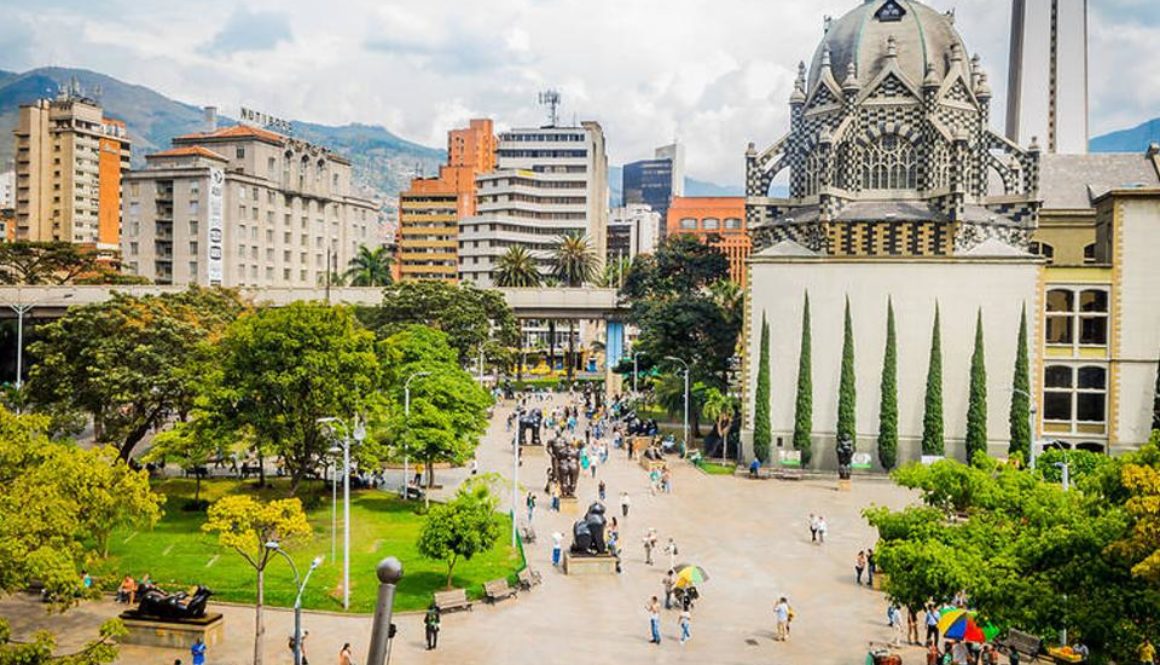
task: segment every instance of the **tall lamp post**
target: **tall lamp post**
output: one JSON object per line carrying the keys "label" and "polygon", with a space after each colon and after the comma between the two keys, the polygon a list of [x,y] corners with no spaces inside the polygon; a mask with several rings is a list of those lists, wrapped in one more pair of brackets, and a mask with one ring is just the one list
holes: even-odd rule
{"label": "tall lamp post", "polygon": [[1036,439],[1035,427],[1036,415],[1037,411],[1035,402],[1033,398],[1028,392],[1021,389],[1012,387],[1011,391],[1027,398],[1029,403],[1029,468],[1035,469],[1036,465],[1037,449],[1038,443]]}
{"label": "tall lamp post", "polygon": [[342,426],[343,432],[343,438],[339,440],[341,451],[343,455],[343,486],[344,516],[343,539],[344,543],[343,562],[343,610],[349,609],[350,567],[350,450],[352,437],[355,443],[363,443],[366,435],[365,426],[358,414],[353,417],[353,426],[348,426],[342,419],[335,417],[320,418],[317,422],[324,424],[332,424],[336,423]]}
{"label": "tall lamp post", "polygon": [[321,555],[314,558],[304,578],[300,580],[298,571],[292,558],[282,549],[277,541],[270,541],[265,544],[266,548],[286,559],[293,571],[297,592],[293,607],[294,615],[294,627],[293,650],[294,665],[303,665],[301,618],[301,602],[303,593],[311,575],[317,567],[321,565],[323,559]]}
{"label": "tall lamp post", "polygon": [[[8,305],[17,315],[18,324],[17,329],[17,344],[16,375],[15,386],[17,394],[17,413],[21,411],[20,399],[19,399],[23,384],[23,323],[25,315],[42,303],[38,302],[30,302],[26,303],[8,303]],[[62,296],[62,299],[71,299],[73,296],[72,292]]]}
{"label": "tall lamp post", "polygon": [[[404,411],[405,419],[409,418],[410,404],[410,384],[412,380],[416,378],[431,375],[428,371],[413,372],[405,381],[404,386],[405,401],[404,399]],[[408,484],[409,472],[409,450],[404,448],[404,472],[402,488],[403,500],[409,500]]]}
{"label": "tall lamp post", "polygon": [[683,366],[684,380],[684,401],[683,446],[685,450],[689,450],[689,412],[690,388],[689,384],[690,378],[690,368],[688,362],[680,358],[672,356],[666,356],[666,360],[668,360],[679,363]]}
{"label": "tall lamp post", "polygon": [[638,356],[643,355],[643,352],[639,351],[634,351],[632,355],[633,367],[633,393],[638,394]]}

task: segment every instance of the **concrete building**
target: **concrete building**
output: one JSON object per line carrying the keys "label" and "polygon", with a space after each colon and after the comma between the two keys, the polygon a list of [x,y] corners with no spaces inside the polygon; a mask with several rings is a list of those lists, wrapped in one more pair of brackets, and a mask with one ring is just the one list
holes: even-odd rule
{"label": "concrete building", "polygon": [[660,238],[661,216],[646,204],[630,204],[622,207],[614,208],[610,211],[608,227],[608,260],[612,261],[622,258],[630,260],[639,254],[650,254],[655,250]]}
{"label": "concrete building", "polygon": [[1013,10],[1010,49],[1007,119],[1006,136],[1018,144],[1028,144],[1035,140],[1047,153],[1084,154],[1088,152],[1088,85],[1087,0],[1012,0]]}
{"label": "concrete building", "polygon": [[744,222],[746,203],[744,197],[675,197],[668,211],[666,236],[682,234],[693,235],[719,248],[728,257],[730,265],[730,278],[739,285],[745,286],[747,276],[746,261],[750,255],[751,241]]}
{"label": "concrete building", "polygon": [[20,107],[16,131],[16,231],[18,239],[32,241],[61,241],[90,245],[98,250],[115,251],[119,246],[122,174],[129,169],[130,143],[124,123],[104,117],[101,107],[92,99],[82,96],[76,85],[67,87],[55,100],[42,100]]}
{"label": "concrete building", "polygon": [[14,208],[15,202],[15,187],[16,177],[14,169],[0,173],[0,209]]}
{"label": "concrete building", "polygon": [[[656,149],[654,158],[630,163],[625,165],[622,172],[622,189],[625,205],[646,204],[659,214],[662,221],[667,218],[667,210],[673,198],[684,195],[684,146],[675,143]],[[665,231],[662,227],[662,238]]]}
{"label": "concrete building", "polygon": [[[1118,453],[1145,443],[1153,424],[1160,347],[1160,269],[1151,255],[1160,240],[1160,149],[1144,155],[1043,155],[1037,146],[1022,148],[990,128],[990,92],[982,66],[963,57],[967,51],[950,18],[915,1],[872,0],[828,25],[807,77],[804,65],[790,100],[791,132],[764,151],[747,151],[747,219],[754,244],[747,295],[747,321],[743,387],[747,398],[743,439],[751,442],[761,320],[771,327],[771,412],[774,447],[792,448],[803,309],[808,294],[811,311],[814,466],[833,466],[844,313],[848,301],[855,335],[856,443],[861,452],[875,450],[888,302],[897,320],[899,460],[918,459],[923,429],[923,401],[936,307],[940,317],[946,455],[964,459],[969,376],[976,318],[982,316],[987,376],[987,432],[989,453],[1005,457],[1010,441],[1009,414],[1020,317],[1027,312],[1035,437],[1042,444]],[[770,197],[772,179],[789,168],[789,197]]]}
{"label": "concrete building", "polygon": [[401,278],[458,281],[459,266],[458,251],[459,221],[476,213],[476,176],[494,170],[496,161],[496,142],[491,119],[473,119],[468,128],[453,130],[448,135],[448,165],[441,166],[438,178],[414,178],[409,189],[399,195],[398,264]]}
{"label": "concrete building", "polygon": [[499,259],[512,245],[523,245],[538,259],[546,275],[550,270],[551,256],[563,236],[576,234],[587,236],[602,265],[606,257],[609,197],[607,156],[603,131],[597,122],[583,122],[577,127],[548,127],[510,130],[499,137],[497,170],[477,176],[477,215],[461,220],[459,242],[460,278],[484,287],[494,285],[493,272]]}
{"label": "concrete building", "polygon": [[176,137],[170,150],[148,155],[145,169],[128,173],[124,179],[122,252],[125,270],[151,279],[160,284],[244,286],[314,287],[324,282],[329,271],[342,272],[361,245],[376,246],[379,242],[374,228],[377,210],[372,202],[351,196],[351,167],[347,159],[318,146],[252,126],[240,125]]}

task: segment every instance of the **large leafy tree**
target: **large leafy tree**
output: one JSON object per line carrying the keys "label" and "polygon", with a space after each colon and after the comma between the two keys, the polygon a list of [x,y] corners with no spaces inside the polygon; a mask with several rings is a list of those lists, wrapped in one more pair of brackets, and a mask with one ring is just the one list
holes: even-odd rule
{"label": "large leafy tree", "polygon": [[117,445],[122,458],[128,459],[148,432],[174,417],[182,418],[192,407],[198,377],[204,374],[212,345],[221,335],[226,326],[246,309],[234,291],[194,288],[179,293],[138,297],[115,293],[110,301],[70,309],[61,319],[40,328],[40,340],[28,349],[37,360],[30,373],[27,398],[39,409],[58,415],[85,413],[93,419],[98,441]]}
{"label": "large leafy tree", "polygon": [[1130,520],[1131,527],[1115,544],[1115,550],[1129,558],[1133,575],[1150,583],[1154,589],[1160,590],[1160,431],[1154,431],[1151,443],[1140,451],[1121,458],[1115,468],[1103,470],[1105,484],[1113,495],[1124,500],[1124,504]]}
{"label": "large leafy tree", "polygon": [[541,285],[543,280],[535,257],[522,245],[512,245],[498,260],[496,268],[496,282],[498,286],[506,288],[518,288],[537,287]]}
{"label": "large leafy tree", "polygon": [[503,524],[500,515],[496,512],[498,501],[489,491],[484,482],[469,482],[460,488],[453,500],[432,507],[421,529],[417,543],[418,552],[426,558],[445,562],[447,566],[446,587],[452,588],[454,569],[459,560],[470,560],[473,556],[490,550],[502,535]]}
{"label": "large leafy tree", "polygon": [[351,286],[364,287],[385,286],[393,281],[391,271],[393,260],[390,251],[387,247],[380,246],[372,248],[362,245],[354,257],[350,261],[346,270],[342,275],[342,279],[339,283],[345,283]]}
{"label": "large leafy tree", "polygon": [[507,359],[507,350],[518,343],[518,329],[511,309],[500,292],[492,290],[481,290],[469,284],[458,285],[432,280],[410,280],[393,283],[385,288],[383,303],[378,307],[360,311],[360,316],[381,340],[412,324],[423,324],[443,331],[457,353],[460,364],[473,363],[481,350],[493,362]]}
{"label": "large leafy tree", "polygon": [[793,443],[794,449],[801,452],[801,463],[807,466],[812,458],[812,414],[813,410],[812,391],[812,355],[811,322],[809,295],[807,291],[804,296],[796,393]]}
{"label": "large leafy tree", "polygon": [[942,387],[942,361],[940,319],[939,307],[936,303],[928,368],[924,405],[922,449],[924,455],[943,455],[945,450]]}
{"label": "large leafy tree", "polygon": [[180,426],[198,428],[229,442],[251,435],[261,450],[280,456],[291,479],[290,490],[295,492],[301,480],[313,469],[331,445],[330,432],[318,419],[337,416],[349,422],[357,415],[374,419],[381,405],[377,394],[382,378],[373,334],[363,328],[348,308],[298,302],[279,308],[263,309],[238,319],[228,328],[216,348],[213,368],[205,375],[193,420]]}
{"label": "large leafy tree", "polygon": [[760,340],[759,364],[755,394],[754,439],[754,456],[764,463],[770,460],[772,440],[771,413],[771,387],[770,348],[770,328],[763,313]]}
{"label": "large leafy tree", "polygon": [[966,447],[967,461],[971,461],[977,453],[987,454],[987,395],[984,341],[982,313],[979,309],[977,316],[974,346],[970,368],[969,395],[967,418]]}
{"label": "large leafy tree", "polygon": [[888,299],[887,322],[887,330],[880,390],[878,450],[879,462],[885,470],[893,469],[897,463],[898,429],[897,359],[897,342],[895,318],[892,301]]}
{"label": "large leafy tree", "polygon": [[0,282],[7,284],[33,285],[38,284],[69,284],[85,276],[92,276],[102,271],[95,251],[70,242],[22,242],[0,244]]}
{"label": "large leafy tree", "polygon": [[847,438],[856,448],[857,438],[856,407],[856,384],[854,354],[854,340],[853,327],[848,296],[845,303],[844,322],[844,332],[840,376],[837,427],[837,438],[840,441]]}
{"label": "large leafy tree", "polygon": [[202,531],[218,534],[219,544],[238,553],[256,573],[257,599],[255,607],[254,664],[259,665],[263,662],[263,639],[265,631],[263,619],[265,570],[276,553],[267,544],[278,543],[279,547],[310,538],[311,528],[299,499],[287,499],[263,502],[249,495],[231,495],[218,500],[209,508],[207,521],[202,525]]}
{"label": "large leafy tree", "polygon": [[1013,455],[1017,453],[1025,460],[1029,459],[1032,432],[1030,422],[1030,381],[1028,351],[1028,336],[1026,308],[1024,305],[1021,313],[1012,386],[1012,392],[1009,415],[1010,437],[1009,453]]}

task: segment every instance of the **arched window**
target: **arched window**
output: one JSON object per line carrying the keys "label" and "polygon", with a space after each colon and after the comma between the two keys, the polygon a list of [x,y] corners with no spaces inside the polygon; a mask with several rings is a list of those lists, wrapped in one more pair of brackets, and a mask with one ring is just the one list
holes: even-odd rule
{"label": "arched window", "polygon": [[1029,244],[1029,251],[1035,255],[1041,256],[1047,259],[1049,264],[1053,263],[1054,255],[1054,247],[1050,244],[1034,241]]}
{"label": "arched window", "polygon": [[815,148],[810,151],[806,160],[804,191],[804,196],[810,196],[818,194],[820,174],[820,162]]}
{"label": "arched window", "polygon": [[720,219],[711,217],[707,217],[702,220],[702,229],[707,231],[712,230],[716,230],[720,229]]}
{"label": "arched window", "polygon": [[1096,247],[1095,243],[1090,243],[1085,246],[1083,250],[1083,260],[1084,264],[1091,264],[1096,263]]}
{"label": "arched window", "polygon": [[915,148],[909,141],[895,134],[887,134],[880,137],[868,146],[863,157],[862,185],[864,190],[890,190],[917,189],[917,161]]}

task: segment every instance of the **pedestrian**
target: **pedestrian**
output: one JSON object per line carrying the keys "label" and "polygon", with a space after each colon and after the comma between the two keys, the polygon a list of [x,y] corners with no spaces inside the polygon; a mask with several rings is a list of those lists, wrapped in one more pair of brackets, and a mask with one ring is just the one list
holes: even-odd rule
{"label": "pedestrian", "polygon": [[912,606],[908,606],[907,611],[907,643],[913,645],[922,645],[919,636],[918,619],[917,612]]}
{"label": "pedestrian", "polygon": [[937,645],[937,642],[929,639],[926,644],[926,653],[927,651],[926,662],[927,665],[939,665],[939,660],[941,655]]}
{"label": "pedestrian", "polygon": [[774,611],[776,620],[776,628],[775,641],[784,641],[788,640],[789,632],[789,614],[790,610],[786,597],[781,597],[774,607]]}
{"label": "pedestrian", "polygon": [[477,460],[473,458],[470,463],[470,475],[476,475],[478,471],[478,464]]}
{"label": "pedestrian", "polygon": [[678,625],[680,636],[680,644],[683,646],[687,640],[691,638],[691,614],[688,609],[683,609],[680,613],[678,619]]}
{"label": "pedestrian", "polygon": [[672,492],[672,479],[671,470],[665,467],[662,473],[661,478],[662,488],[664,493],[671,494]]}
{"label": "pedestrian", "polygon": [[606,486],[604,480],[600,480],[598,484],[598,492],[599,500],[603,502],[606,498]]}
{"label": "pedestrian", "polygon": [[826,535],[828,528],[827,522],[823,516],[819,515],[817,523],[817,536],[819,544],[824,544]]}
{"label": "pedestrian", "polygon": [[205,662],[207,646],[201,637],[197,637],[191,648],[192,661],[193,665],[204,665]]}
{"label": "pedestrian", "polygon": [[553,545],[552,554],[552,565],[557,568],[560,564],[562,549],[562,543],[564,536],[562,533],[557,531],[552,534]]}
{"label": "pedestrian", "polygon": [[[301,657],[301,665],[309,665],[306,650],[306,640],[309,634],[309,631],[303,631],[301,638],[301,644],[298,649]],[[288,647],[291,652],[292,658],[294,657],[296,643],[294,635],[290,635],[288,642]]]}
{"label": "pedestrian", "polygon": [[1155,665],[1156,650],[1148,637],[1145,637],[1143,641],[1137,649],[1137,658],[1139,665]]}
{"label": "pedestrian", "polygon": [[661,644],[660,627],[660,604],[658,598],[654,595],[646,606],[646,609],[649,615],[650,631],[651,634],[650,643],[657,644]]}
{"label": "pedestrian", "polygon": [[526,497],[526,501],[528,520],[529,524],[531,524],[533,517],[534,510],[536,505],[536,500],[535,496],[532,492],[528,492]]}
{"label": "pedestrian", "polygon": [[892,630],[892,635],[891,646],[896,648],[900,647],[903,633],[901,612],[899,607],[896,603],[892,603],[888,608],[887,612],[888,624]]}
{"label": "pedestrian", "polygon": [[809,516],[809,529],[811,533],[811,542],[817,542],[817,518],[812,512]]}
{"label": "pedestrian", "polygon": [[662,581],[664,592],[664,606],[666,610],[672,608],[672,600],[675,582],[675,571],[671,569],[667,571],[667,572]]}
{"label": "pedestrian", "polygon": [[937,646],[939,638],[939,632],[938,627],[939,615],[933,602],[928,602],[925,608],[926,641],[933,642],[937,651]]}
{"label": "pedestrian", "polygon": [[351,646],[349,643],[344,643],[338,657],[338,665],[354,665],[353,660],[353,656]]}
{"label": "pedestrian", "polygon": [[866,559],[865,552],[860,550],[856,556],[855,568],[856,574],[856,583],[861,586],[862,583],[862,577],[866,567]]}
{"label": "pedestrian", "polygon": [[560,508],[560,496],[561,492],[558,484],[554,480],[550,484],[551,507],[554,512],[559,512]]}
{"label": "pedestrian", "polygon": [[645,563],[648,565],[653,565],[652,553],[656,543],[655,529],[650,528],[643,538],[643,544],[645,552]]}
{"label": "pedestrian", "polygon": [[425,633],[427,650],[434,650],[437,646],[438,637],[441,620],[440,611],[433,601],[428,609],[424,619]]}
{"label": "pedestrian", "polygon": [[678,554],[678,549],[677,545],[672,537],[670,537],[665,547],[664,551],[669,557],[669,564],[670,568],[675,568],[675,559]]}
{"label": "pedestrian", "polygon": [[867,564],[867,572],[868,576],[867,585],[873,588],[873,578],[876,571],[876,563],[875,554],[873,549],[868,549],[866,554]]}
{"label": "pedestrian", "polygon": [[629,513],[630,503],[630,499],[627,491],[622,491],[620,501],[622,513],[622,518],[627,518]]}

